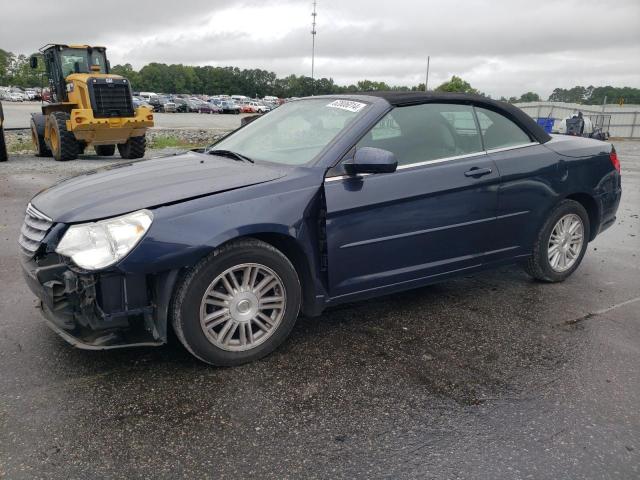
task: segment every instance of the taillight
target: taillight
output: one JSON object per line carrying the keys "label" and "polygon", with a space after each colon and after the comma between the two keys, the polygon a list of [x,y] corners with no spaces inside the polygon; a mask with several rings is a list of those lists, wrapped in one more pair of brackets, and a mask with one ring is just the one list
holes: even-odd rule
{"label": "taillight", "polygon": [[610,160],[615,169],[619,172],[620,172],[621,166],[620,168],[620,163],[615,149],[612,145],[612,149],[610,153]]}

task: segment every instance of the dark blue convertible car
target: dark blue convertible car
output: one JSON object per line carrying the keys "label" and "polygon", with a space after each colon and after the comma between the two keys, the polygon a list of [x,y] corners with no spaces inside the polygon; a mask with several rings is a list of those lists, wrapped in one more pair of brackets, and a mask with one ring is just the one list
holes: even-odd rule
{"label": "dark blue convertible car", "polygon": [[36,195],[29,204],[20,239],[25,278],[40,301],[49,326],[77,347],[96,349],[165,343],[170,325],[190,353],[214,365],[235,365],[263,357],[284,341],[300,313],[317,316],[328,306],[413,288],[498,265],[520,263],[536,280],[560,282],[577,270],[589,242],[614,222],[621,194],[620,166],[613,145],[592,139],[547,135],[535,122],[512,105],[463,94],[377,93],[360,95],[315,97],[292,101],[250,123],[202,152],[116,165],[68,179]]}

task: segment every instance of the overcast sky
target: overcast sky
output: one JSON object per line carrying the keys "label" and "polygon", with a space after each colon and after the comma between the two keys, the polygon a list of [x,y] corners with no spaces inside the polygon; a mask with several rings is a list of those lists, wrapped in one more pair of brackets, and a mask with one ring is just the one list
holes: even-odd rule
{"label": "overcast sky", "polygon": [[[554,87],[605,85],[640,87],[640,0],[481,0],[318,0],[316,48],[316,77],[332,77],[338,84],[348,84],[364,78],[400,85],[414,85],[424,81],[427,54],[431,56],[430,86],[435,86],[454,74],[461,76],[475,87],[495,97],[518,95],[526,91],[535,91],[546,97]],[[290,73],[310,75],[311,59],[311,1],[160,0],[56,1],[21,0],[3,3],[0,31],[0,49],[28,54],[48,42],[98,44],[107,46],[112,65],[129,62],[137,69],[149,62],[264,68],[283,76]]]}

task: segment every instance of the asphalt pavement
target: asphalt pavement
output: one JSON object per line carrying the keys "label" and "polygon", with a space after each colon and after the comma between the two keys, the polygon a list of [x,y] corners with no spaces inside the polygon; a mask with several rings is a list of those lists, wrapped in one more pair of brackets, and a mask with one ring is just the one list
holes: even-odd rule
{"label": "asphalt pavement", "polygon": [[16,240],[30,196],[62,177],[115,161],[92,157],[65,163],[25,156],[13,157],[0,168],[0,478],[269,478],[574,479],[640,478],[640,142],[616,143],[622,164],[624,193],[617,223],[590,244],[582,265],[566,283],[550,285],[534,282],[517,267],[502,268],[379,299],[342,306],[313,319],[301,318],[283,347],[266,359],[238,368],[212,368],[195,360],[174,340],[166,347],[100,352],[73,349],[43,324],[34,298],[21,278]]}

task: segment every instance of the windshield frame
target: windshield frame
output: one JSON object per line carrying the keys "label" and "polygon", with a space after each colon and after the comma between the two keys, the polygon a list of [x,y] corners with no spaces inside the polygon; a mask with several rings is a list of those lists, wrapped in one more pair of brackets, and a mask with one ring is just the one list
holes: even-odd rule
{"label": "windshield frame", "polygon": [[[336,145],[342,142],[345,136],[349,136],[351,131],[361,124],[362,120],[370,116],[372,111],[377,111],[379,108],[372,108],[376,105],[383,105],[383,109],[386,111],[390,105],[386,101],[364,95],[357,95],[328,95],[304,97],[294,99],[280,106],[280,108],[288,104],[316,100],[330,101],[335,100],[346,100],[367,104],[349,122],[308,161],[303,163],[289,163],[266,160],[262,158],[256,158],[249,155],[256,163],[261,163],[275,166],[292,168],[301,167],[312,167],[318,165],[324,156]],[[221,142],[229,139],[245,128],[268,117],[271,112],[267,112],[254,120],[242,126],[216,141],[205,149],[205,153],[211,150],[216,149]],[[246,152],[238,152],[244,155]],[[222,149],[227,149],[226,146]]]}
{"label": "windshield frame", "polygon": [[[61,49],[57,52],[63,77],[66,77],[72,74],[78,73],[83,74],[97,73],[108,74],[109,72],[107,60],[106,56],[106,52],[96,48],[87,49],[87,48],[66,47]],[[65,74],[65,57],[80,57],[81,56],[86,60],[86,71],[83,69],[85,65],[81,65],[82,68],[76,73],[74,68],[69,72]],[[95,72],[90,68],[94,65],[93,61],[95,57],[101,57],[100,72]]]}

